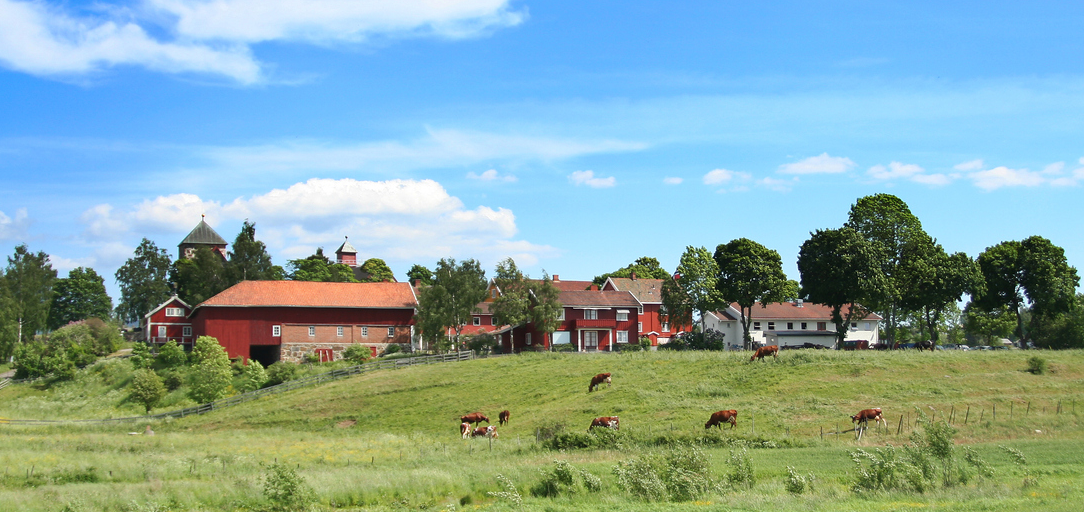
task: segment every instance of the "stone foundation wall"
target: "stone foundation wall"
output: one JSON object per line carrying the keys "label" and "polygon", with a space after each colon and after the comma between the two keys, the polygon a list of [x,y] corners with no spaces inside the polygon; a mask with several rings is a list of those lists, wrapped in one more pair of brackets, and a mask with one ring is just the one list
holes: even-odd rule
{"label": "stone foundation wall", "polygon": [[[331,349],[333,352],[333,360],[339,360],[343,359],[343,352],[352,344],[348,343],[282,343],[280,351],[280,360],[295,363],[300,363],[304,361],[304,357],[309,354],[315,354],[317,349]],[[392,343],[360,343],[360,345],[369,349],[375,348],[377,356],[382,355]],[[404,352],[410,349],[409,343],[405,344],[399,343]]]}

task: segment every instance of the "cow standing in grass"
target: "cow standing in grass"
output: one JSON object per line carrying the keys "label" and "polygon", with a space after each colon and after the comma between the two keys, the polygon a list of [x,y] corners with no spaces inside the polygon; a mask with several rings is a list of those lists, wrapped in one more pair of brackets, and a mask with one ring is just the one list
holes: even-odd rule
{"label": "cow standing in grass", "polygon": [[600,373],[592,378],[589,387],[589,392],[593,391],[593,390],[598,388],[602,383],[606,383],[610,386],[612,382],[610,373]]}
{"label": "cow standing in grass", "polygon": [[750,360],[751,362],[760,359],[770,356],[774,357],[777,361],[779,347],[775,345],[758,348],[755,353]]}
{"label": "cow standing in grass", "polygon": [[593,420],[589,430],[596,428],[608,428],[616,431],[619,430],[619,418],[616,416],[612,416],[608,417],[598,417]]}
{"label": "cow standing in grass", "polygon": [[865,409],[858,412],[859,413],[851,417],[852,421],[858,429],[860,425],[863,429],[868,427],[868,420],[874,420],[876,425],[878,423],[883,423],[887,429],[887,423],[883,418],[882,408],[873,408],[871,409]]}
{"label": "cow standing in grass", "polygon": [[490,425],[486,427],[477,427],[471,431],[471,437],[488,437],[496,440],[499,436],[496,430],[498,427]]}
{"label": "cow standing in grass", "polygon": [[489,424],[490,422],[489,418],[480,412],[474,412],[469,414],[468,414],[461,417],[460,420],[462,423],[479,424],[483,421]]}
{"label": "cow standing in grass", "polygon": [[511,415],[510,411],[506,410],[504,410],[499,413],[499,424],[502,426],[510,420],[510,415]]}
{"label": "cow standing in grass", "polygon": [[722,430],[721,424],[725,423],[731,423],[732,429],[736,427],[736,410],[722,410],[716,412],[711,415],[708,421],[705,425],[706,430],[714,426],[718,426]]}

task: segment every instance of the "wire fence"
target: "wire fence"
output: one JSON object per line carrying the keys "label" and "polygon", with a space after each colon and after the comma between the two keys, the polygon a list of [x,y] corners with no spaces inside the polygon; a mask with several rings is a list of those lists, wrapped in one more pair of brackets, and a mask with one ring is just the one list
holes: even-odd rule
{"label": "wire fence", "polygon": [[6,379],[0,380],[0,391],[10,385],[12,381],[10,379],[4,378]]}
{"label": "wire fence", "polygon": [[[380,370],[397,369],[412,366],[464,361],[474,359],[475,355],[470,350],[453,353],[385,360],[358,365],[298,379],[199,405],[151,415],[101,419],[75,420],[8,419],[0,417],[0,424],[20,424],[35,425],[80,423],[87,424],[155,420],[169,418],[182,418],[186,416],[198,415],[238,405],[264,397],[357,375]],[[11,382],[0,383],[0,390]]]}

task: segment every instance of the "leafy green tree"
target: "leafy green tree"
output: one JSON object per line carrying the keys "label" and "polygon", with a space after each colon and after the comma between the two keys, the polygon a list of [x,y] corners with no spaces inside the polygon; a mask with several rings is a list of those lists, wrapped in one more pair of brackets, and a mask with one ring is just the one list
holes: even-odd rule
{"label": "leafy green tree", "polygon": [[229,359],[225,350],[214,337],[200,336],[196,341],[191,356],[193,366],[189,380],[189,397],[199,403],[206,403],[225,397],[228,392],[233,376]]}
{"label": "leafy green tree", "polygon": [[454,344],[459,347],[462,329],[471,319],[473,313],[481,311],[477,305],[485,299],[487,284],[484,271],[476,260],[468,259],[457,264],[454,259],[449,258],[438,261],[432,286],[420,290],[418,313],[418,324],[431,335],[438,329],[442,334],[448,327],[455,330]]}
{"label": "leafy green tree", "polygon": [[661,267],[660,262],[655,258],[646,256],[638,258],[632,263],[627,266],[612,272],[596,276],[592,282],[601,288],[609,277],[630,278],[635,272],[636,278],[651,279],[667,279],[671,277],[670,273]]}
{"label": "leafy green tree", "polygon": [[367,282],[395,282],[395,278],[393,273],[386,263],[381,258],[370,258],[364,262],[360,268],[362,272],[368,275]]}
{"label": "leafy green tree", "polygon": [[124,323],[132,323],[140,321],[147,312],[166,301],[172,295],[168,277],[171,266],[171,259],[166,251],[157,247],[152,241],[143,238],[133,255],[115,274],[115,278],[121,292],[121,297],[115,312]]}
{"label": "leafy green tree", "polygon": [[275,385],[292,380],[296,378],[299,370],[299,365],[295,363],[284,361],[277,361],[266,368],[268,379],[264,386]]}
{"label": "leafy green tree", "polygon": [[530,320],[536,330],[541,331],[545,336],[545,345],[552,349],[552,335],[560,323],[558,317],[563,308],[560,298],[560,291],[553,283],[550,274],[543,272],[543,279],[530,282],[530,293],[533,304],[530,310]]}
{"label": "leafy green tree", "polygon": [[159,348],[155,361],[163,368],[173,368],[181,366],[187,363],[187,356],[184,351],[184,348],[174,340],[170,340]]}
{"label": "leafy green tree", "polygon": [[882,299],[878,310],[884,319],[884,330],[889,344],[895,343],[896,331],[899,326],[901,318],[906,314],[905,303],[913,304],[920,301],[903,296],[908,282],[906,276],[900,276],[899,266],[904,263],[906,255],[905,248],[909,245],[929,238],[924,231],[918,218],[912,214],[905,202],[893,195],[881,193],[860,198],[851,208],[848,220],[845,226],[854,229],[881,252],[881,270],[884,277],[884,284],[881,290]]}
{"label": "leafy green tree", "polygon": [[[526,277],[518,268],[512,258],[507,258],[497,264],[494,279],[494,283],[501,292],[491,304],[490,309],[497,324],[516,327],[526,324],[530,319],[530,309],[531,305],[530,292],[530,287]],[[512,340],[514,346],[514,337]]]}
{"label": "leafy green tree", "polygon": [[19,342],[21,324],[20,326],[19,322],[18,313],[14,304],[14,300],[9,291],[7,282],[3,274],[3,269],[0,269],[0,359],[5,359],[11,356]]}
{"label": "leafy green tree", "polygon": [[801,247],[797,265],[801,275],[802,290],[812,302],[826,305],[831,309],[837,335],[837,348],[841,349],[847,333],[849,324],[854,320],[865,317],[882,303],[886,280],[883,273],[882,252],[853,229],[845,227],[837,230],[817,230]]}
{"label": "leafy green tree", "polygon": [[1049,327],[1036,336],[1035,344],[1042,347],[1056,349],[1084,348],[1084,294],[1078,294],[1073,307],[1070,312],[1057,316]]}
{"label": "leafy green tree", "polygon": [[926,234],[915,237],[904,246],[900,263],[896,269],[897,283],[901,307],[905,310],[917,312],[934,346],[938,344],[941,319],[947,309],[956,307],[956,303],[969,291],[980,289],[982,285],[982,277],[975,262],[962,252],[947,254],[943,247]]}
{"label": "leafy green tree", "polygon": [[[663,301],[668,317],[676,311],[687,311],[696,315],[700,322],[700,333],[706,330],[706,313],[717,310],[726,304],[718,289],[719,267],[712,255],[706,248],[688,246],[681,257],[673,279],[676,289],[668,286],[664,280]],[[671,320],[672,324],[678,323]]]}
{"label": "leafy green tree", "polygon": [[244,366],[241,375],[239,391],[252,391],[261,388],[268,380],[267,372],[259,361],[253,359],[249,359],[247,365]]}
{"label": "leafy green tree", "polygon": [[418,282],[425,286],[433,285],[434,273],[426,267],[419,264],[414,264],[406,274],[412,287]]}
{"label": "leafy green tree", "polygon": [[716,287],[725,303],[737,303],[740,308],[744,347],[748,350],[753,346],[750,332],[751,316],[751,309],[758,301],[764,308],[769,303],[787,300],[789,292],[793,290],[782,269],[781,258],[778,252],[746,238],[740,238],[718,246],[713,257],[719,267],[719,277]]}
{"label": "leafy green tree", "polygon": [[16,321],[16,336],[21,343],[32,339],[35,334],[46,330],[50,306],[52,302],[53,286],[58,274],[52,267],[47,254],[40,251],[36,253],[31,252],[25,243],[15,247],[15,254],[6,258],[8,262],[3,275],[7,298],[6,304],[11,310],[8,316]]}
{"label": "leafy green tree", "polygon": [[244,280],[282,280],[286,276],[282,267],[274,265],[264,243],[255,239],[255,224],[245,220],[239,233],[233,242],[226,270],[226,288]]}
{"label": "leafy green tree", "polygon": [[[978,258],[978,263],[985,285],[983,290],[974,296],[974,304],[988,311],[1004,308],[1017,314],[1017,334],[1023,342],[1031,341],[1031,331],[1039,331],[1043,322],[1052,321],[1057,315],[1071,311],[1075,301],[1075,292],[1079,279],[1075,268],[1068,265],[1062,248],[1054,245],[1048,239],[1038,236],[1033,236],[1021,241],[1007,241],[986,249]],[[1030,303],[1031,320],[1026,328],[1024,320],[1024,309]]]}
{"label": "leafy green tree", "polygon": [[192,259],[183,258],[176,261],[173,266],[170,273],[170,280],[176,284],[179,298],[189,304],[196,305],[218,294],[229,286],[227,266],[219,253],[205,246],[197,247]]}
{"label": "leafy green tree", "polygon": [[49,314],[48,324],[50,329],[57,329],[71,322],[92,318],[109,319],[113,309],[112,299],[107,294],[104,284],[104,279],[91,268],[78,267],[69,272],[68,277],[56,280],[53,287],[54,294]]}
{"label": "leafy green tree", "polygon": [[341,282],[358,282],[354,275],[353,270],[348,265],[332,263],[323,253],[323,248],[318,248],[314,254],[302,259],[289,260],[287,267],[289,271],[287,275],[291,280],[302,281]]}
{"label": "leafy green tree", "polygon": [[130,389],[130,399],[135,402],[144,406],[147,414],[149,414],[154,406],[166,395],[166,389],[161,379],[154,371],[147,369],[139,369],[134,372],[133,379]]}

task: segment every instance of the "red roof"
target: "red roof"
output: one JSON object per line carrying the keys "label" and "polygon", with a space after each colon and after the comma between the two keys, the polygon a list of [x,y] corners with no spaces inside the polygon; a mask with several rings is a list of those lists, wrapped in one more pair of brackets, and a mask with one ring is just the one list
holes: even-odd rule
{"label": "red roof", "polygon": [[551,281],[555,287],[562,292],[567,291],[579,291],[588,290],[593,283],[592,281],[576,281],[560,280],[556,278]]}
{"label": "red roof", "polygon": [[641,278],[635,279],[628,278],[610,277],[608,280],[616,290],[631,292],[641,303],[647,304],[662,303],[661,291],[663,279],[645,279]]}
{"label": "red roof", "polygon": [[577,291],[562,291],[559,296],[560,301],[564,307],[624,307],[637,308],[641,305],[630,292],[624,291],[575,290]]}
{"label": "red roof", "polygon": [[314,307],[337,308],[414,308],[418,303],[409,283],[349,283],[294,281],[243,281],[201,303],[196,307]]}
{"label": "red roof", "polygon": [[[788,319],[830,321],[832,312],[831,308],[825,305],[806,302],[800,306],[796,303],[789,302],[771,303],[762,308],[760,303],[755,303],[750,312],[750,317],[759,320],[784,320]],[[861,319],[880,320],[880,316],[872,312]],[[736,303],[730,305],[735,309],[740,311],[740,306]]]}

